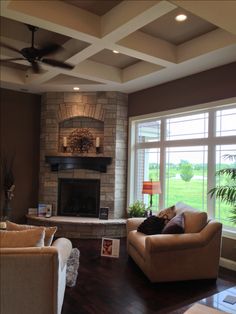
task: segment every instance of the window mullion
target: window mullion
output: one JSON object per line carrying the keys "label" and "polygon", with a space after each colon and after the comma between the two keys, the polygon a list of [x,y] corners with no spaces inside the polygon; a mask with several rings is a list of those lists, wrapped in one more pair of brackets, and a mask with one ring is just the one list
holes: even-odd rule
{"label": "window mullion", "polygon": [[[215,164],[216,166],[216,147],[214,139],[215,139],[216,125],[216,111],[214,110],[210,110],[209,113],[209,120],[208,141],[208,174],[207,187],[207,191],[208,191],[213,187],[214,187],[216,182],[215,177],[215,173],[216,169]],[[215,199],[210,197],[210,195],[208,195],[207,201],[207,205],[208,213],[210,217],[214,218],[215,214]]]}
{"label": "window mullion", "polygon": [[165,183],[166,185],[165,170],[166,161],[165,150],[165,144],[164,146],[166,135],[166,119],[162,117],[161,122],[160,141],[160,179],[162,190],[162,194],[160,194],[159,201],[159,209],[163,208],[165,205]]}

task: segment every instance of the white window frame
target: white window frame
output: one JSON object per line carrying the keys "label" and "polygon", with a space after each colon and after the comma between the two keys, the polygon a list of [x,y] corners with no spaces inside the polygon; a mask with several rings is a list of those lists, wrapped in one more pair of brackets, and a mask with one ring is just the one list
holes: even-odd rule
{"label": "white window frame", "polygon": [[[208,145],[208,177],[207,190],[209,191],[215,184],[215,163],[209,162],[215,160],[215,149],[216,145],[236,145],[236,136],[227,136],[217,137],[215,136],[216,126],[216,121],[215,116],[217,110],[235,108],[236,102],[236,97],[226,99],[188,107],[181,108],[139,116],[129,117],[129,132],[128,155],[128,169],[127,192],[127,207],[136,200],[135,182],[137,182],[136,177],[137,172],[135,168],[137,167],[136,156],[135,152],[137,148],[160,148],[160,181],[165,182],[164,174],[165,164],[165,151],[166,147],[187,146],[197,146]],[[163,121],[167,118],[188,115],[196,113],[206,112],[207,110],[209,114],[208,133],[208,138],[177,140],[165,140],[165,129],[166,125]],[[142,143],[138,143],[137,138],[137,131],[136,124],[155,120],[161,120],[161,136],[160,141]],[[207,196],[207,209],[209,217],[214,217],[214,199]],[[236,239],[236,228],[224,226],[223,231],[224,236],[234,238]],[[162,193],[159,197],[159,209],[164,207],[165,184],[162,185]]]}

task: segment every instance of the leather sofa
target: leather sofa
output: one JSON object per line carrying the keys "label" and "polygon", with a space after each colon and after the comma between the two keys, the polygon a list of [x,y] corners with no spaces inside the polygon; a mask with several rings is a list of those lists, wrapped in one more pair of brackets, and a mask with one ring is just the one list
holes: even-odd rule
{"label": "leather sofa", "polygon": [[71,252],[72,246],[71,242],[65,238],[59,238],[53,242],[52,246],[13,248],[0,248],[0,313],[5,314],[15,314],[19,313],[30,314],[60,314],[62,308],[66,283],[66,266],[67,260]]}
{"label": "leather sofa", "polygon": [[218,275],[219,261],[221,249],[221,242],[222,224],[213,220],[208,221],[206,213],[182,207],[182,208],[175,208],[176,214],[184,213],[185,232],[181,234],[163,234],[147,235],[137,231],[137,228],[145,218],[131,218],[127,220],[127,250],[129,255],[149,279],[152,282],[160,282],[177,281],[199,279],[217,278]]}

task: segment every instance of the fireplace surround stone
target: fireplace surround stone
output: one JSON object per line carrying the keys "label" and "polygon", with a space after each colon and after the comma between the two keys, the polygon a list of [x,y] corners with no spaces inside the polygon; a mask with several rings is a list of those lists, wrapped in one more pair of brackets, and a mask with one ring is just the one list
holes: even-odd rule
{"label": "fireplace surround stone", "polygon": [[[127,115],[127,95],[119,92],[82,92],[78,93],[62,92],[48,92],[42,96],[41,115],[40,161],[39,201],[45,203],[53,205],[53,214],[57,216],[58,198],[58,183],[60,178],[87,179],[99,179],[101,184],[100,189],[100,207],[109,207],[109,219],[125,217],[126,213],[126,175],[127,153],[127,128],[128,124]],[[94,137],[99,136],[101,140],[101,153],[97,155],[94,147],[89,153],[80,154],[79,157],[111,157],[111,164],[107,166],[106,172],[100,172],[95,170],[81,169],[76,169],[60,170],[56,172],[52,172],[49,164],[45,162],[45,156],[59,156],[68,157],[75,156],[69,152],[63,153],[62,148],[63,137],[71,130],[80,126],[84,127],[88,127],[92,130]]]}

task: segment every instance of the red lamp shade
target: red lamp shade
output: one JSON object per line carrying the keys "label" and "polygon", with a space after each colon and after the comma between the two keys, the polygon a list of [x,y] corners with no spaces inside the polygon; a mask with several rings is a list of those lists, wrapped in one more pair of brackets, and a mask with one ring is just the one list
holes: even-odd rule
{"label": "red lamp shade", "polygon": [[142,193],[145,194],[151,194],[149,195],[157,194],[161,194],[161,189],[160,182],[158,181],[145,181],[143,182],[143,186]]}

